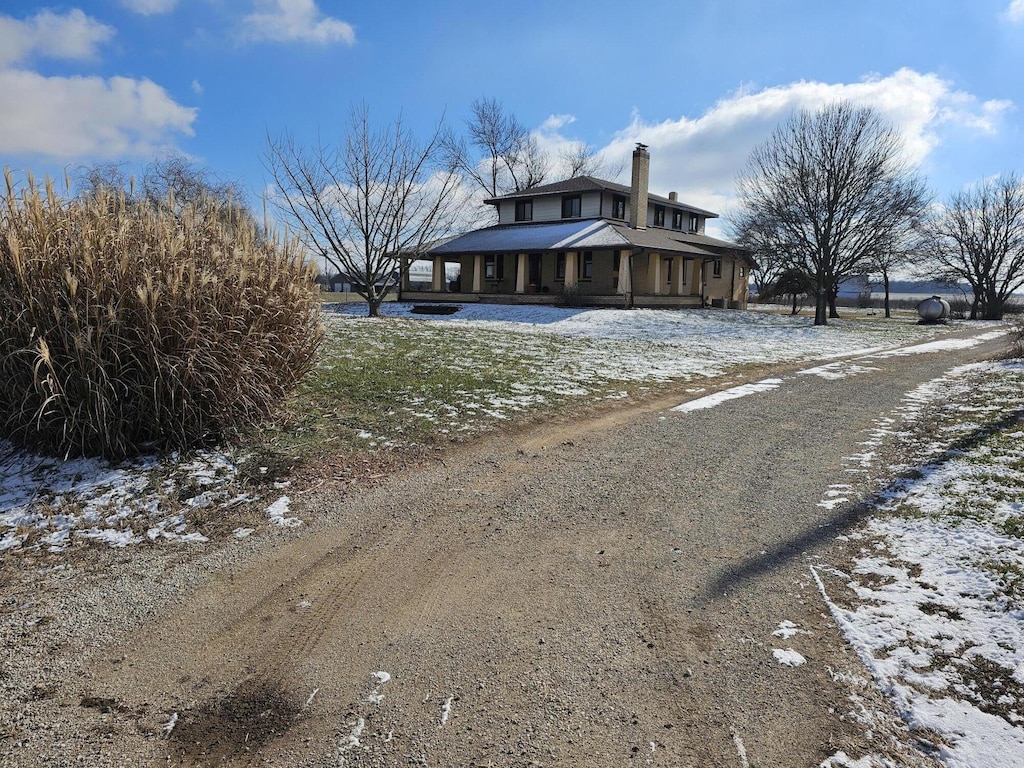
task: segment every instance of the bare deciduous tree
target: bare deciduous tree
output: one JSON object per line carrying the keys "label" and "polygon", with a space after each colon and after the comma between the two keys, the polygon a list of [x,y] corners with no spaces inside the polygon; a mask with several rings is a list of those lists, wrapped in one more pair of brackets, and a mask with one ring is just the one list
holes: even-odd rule
{"label": "bare deciduous tree", "polygon": [[444,143],[451,165],[471,180],[491,197],[532,188],[543,184],[550,171],[550,161],[528,129],[496,99],[482,98],[474,101],[471,106],[471,118],[466,122],[467,138],[448,133]]}
{"label": "bare deciduous tree", "polygon": [[457,193],[462,179],[441,162],[442,130],[440,124],[425,144],[417,141],[399,118],[387,127],[374,128],[366,105],[352,109],[347,133],[337,146],[299,145],[290,134],[276,140],[268,138],[264,161],[277,189],[276,205],[309,248],[352,281],[354,290],[367,301],[369,316],[379,316],[380,304],[401,278],[402,256],[420,254],[432,242],[450,233],[459,214]]}
{"label": "bare deciduous tree", "polygon": [[751,270],[754,284],[760,301],[767,301],[790,292],[777,290],[783,276],[795,269],[794,260],[790,255],[796,248],[780,240],[782,233],[778,232],[771,222],[756,218],[750,210],[743,210],[732,216],[731,235],[734,241],[741,243],[757,254],[756,267]]}
{"label": "bare deciduous tree", "polygon": [[948,203],[931,224],[932,235],[930,259],[937,267],[941,277],[955,281],[965,280],[971,287],[974,294],[970,319],[1002,319],[1010,295],[1024,286],[1024,182],[1014,173],[1009,173],[953,195]]}
{"label": "bare deciduous tree", "polygon": [[572,178],[580,176],[588,176],[615,179],[625,170],[625,160],[609,166],[599,152],[591,145],[582,141],[576,141],[570,143],[560,151],[558,167],[560,178]]}
{"label": "bare deciduous tree", "polygon": [[881,278],[884,294],[884,317],[891,318],[890,284],[893,274],[896,270],[911,265],[919,255],[925,235],[922,221],[918,217],[907,220],[905,230],[893,232],[888,243],[880,242],[869,256],[866,265],[871,273]]}
{"label": "bare deciduous tree", "polygon": [[923,184],[908,168],[902,158],[902,142],[896,130],[884,122],[874,110],[840,102],[813,113],[802,110],[778,128],[766,142],[754,150],[738,183],[742,218],[748,222],[744,228],[757,233],[763,243],[813,279],[816,304],[815,325],[827,324],[829,315],[835,316],[835,293],[840,281],[862,267],[878,249],[895,241],[893,233],[904,230],[908,221],[920,217],[928,201]]}
{"label": "bare deciduous tree", "polygon": [[130,201],[145,201],[158,210],[178,215],[190,206],[204,209],[214,205],[224,224],[233,224],[232,220],[241,217],[249,224],[255,224],[257,220],[249,207],[241,184],[224,178],[213,171],[181,155],[173,154],[152,161],[142,170],[140,183],[136,183],[127,163],[103,163],[78,168],[74,175],[76,193],[79,198],[90,198],[102,191],[123,192]]}

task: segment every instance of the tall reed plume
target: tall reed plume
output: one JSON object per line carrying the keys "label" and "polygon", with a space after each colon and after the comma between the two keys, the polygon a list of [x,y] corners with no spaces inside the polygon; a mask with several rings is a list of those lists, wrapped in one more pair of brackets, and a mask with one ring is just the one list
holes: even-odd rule
{"label": "tall reed plume", "polygon": [[296,243],[267,239],[244,208],[210,199],[178,208],[171,199],[157,206],[115,190],[98,189],[83,200],[59,196],[48,178],[42,189],[30,178],[19,194],[8,171],[0,213],[0,436],[48,454],[122,457],[147,449],[183,449],[228,437],[266,418],[313,364],[322,336],[314,277]]}

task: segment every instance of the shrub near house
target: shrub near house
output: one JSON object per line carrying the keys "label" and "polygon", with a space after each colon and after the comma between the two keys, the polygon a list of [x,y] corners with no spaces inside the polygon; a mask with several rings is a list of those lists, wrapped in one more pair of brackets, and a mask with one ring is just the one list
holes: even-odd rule
{"label": "shrub near house", "polygon": [[321,337],[314,277],[296,246],[268,241],[243,209],[211,200],[185,206],[158,206],[110,189],[98,189],[82,200],[68,200],[56,194],[50,182],[43,191],[32,183],[18,196],[8,173],[6,192],[0,204],[0,346],[0,436],[51,454],[125,456],[144,448],[180,449],[219,439],[264,418],[312,365]]}

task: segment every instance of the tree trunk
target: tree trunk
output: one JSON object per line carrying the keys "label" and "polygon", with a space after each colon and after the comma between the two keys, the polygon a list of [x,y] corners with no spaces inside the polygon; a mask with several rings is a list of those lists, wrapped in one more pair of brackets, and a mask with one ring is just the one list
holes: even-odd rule
{"label": "tree trunk", "polygon": [[884,315],[887,319],[891,317],[890,304],[890,283],[888,275],[883,273],[884,291]]}
{"label": "tree trunk", "polygon": [[795,291],[792,295],[792,315],[795,316],[797,315],[799,310],[798,307],[798,295]]}
{"label": "tree trunk", "polygon": [[828,299],[823,271],[819,270],[816,278],[815,305],[815,315],[814,326],[828,325],[827,308]]}
{"label": "tree trunk", "polygon": [[1004,301],[994,292],[987,293],[985,302],[983,308],[983,319],[988,320],[1002,320],[1004,313]]}
{"label": "tree trunk", "polygon": [[380,298],[371,298],[367,299],[368,307],[368,317],[377,318],[381,317],[380,308],[382,301]]}
{"label": "tree trunk", "polygon": [[980,303],[980,299],[979,294],[975,293],[972,301],[969,318],[970,320],[974,320],[978,319],[978,314]]}

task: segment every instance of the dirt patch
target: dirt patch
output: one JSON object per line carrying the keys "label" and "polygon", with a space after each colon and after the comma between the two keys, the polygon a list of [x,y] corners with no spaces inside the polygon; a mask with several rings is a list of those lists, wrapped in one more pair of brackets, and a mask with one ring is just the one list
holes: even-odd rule
{"label": "dirt patch", "polygon": [[278,684],[252,681],[242,684],[230,692],[216,696],[179,714],[168,734],[171,758],[180,765],[195,766],[224,765],[259,751],[263,747],[290,731],[302,714],[302,707],[296,698]]}

